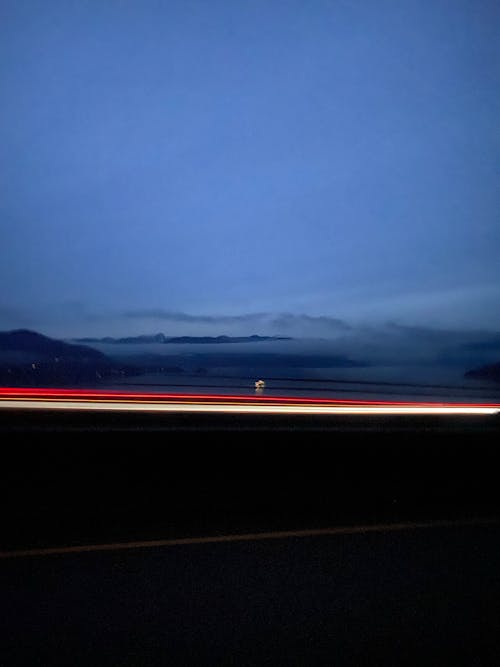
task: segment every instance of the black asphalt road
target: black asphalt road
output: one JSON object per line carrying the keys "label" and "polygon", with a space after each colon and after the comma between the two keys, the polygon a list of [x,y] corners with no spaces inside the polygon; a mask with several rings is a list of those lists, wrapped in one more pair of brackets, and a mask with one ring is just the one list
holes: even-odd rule
{"label": "black asphalt road", "polygon": [[370,533],[209,544],[1,560],[1,664],[5,667],[12,665],[273,665],[495,665],[500,655],[500,531],[498,526],[461,526]]}
{"label": "black asphalt road", "polygon": [[[1,504],[0,559],[0,665],[325,665],[498,665],[500,653],[500,490],[497,460],[499,441],[499,419],[329,419],[212,417],[194,420],[183,416],[56,414],[2,413],[0,483]],[[14,551],[132,541],[169,540],[273,531],[323,529],[366,525],[372,531],[256,540],[175,544],[169,546],[16,557]],[[420,522],[434,526],[376,531],[375,525]],[[470,524],[475,517],[491,521]]]}

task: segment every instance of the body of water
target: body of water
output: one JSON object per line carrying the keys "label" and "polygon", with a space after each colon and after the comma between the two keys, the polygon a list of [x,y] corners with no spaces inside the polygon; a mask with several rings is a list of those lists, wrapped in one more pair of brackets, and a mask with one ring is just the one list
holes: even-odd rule
{"label": "body of water", "polygon": [[209,393],[255,395],[255,381],[262,378],[267,384],[263,395],[274,396],[280,395],[353,399],[420,400],[462,400],[500,402],[500,385],[466,378],[464,374],[474,366],[466,355],[462,361],[456,357],[446,363],[435,363],[436,349],[411,348],[411,352],[379,346],[375,353],[359,346],[348,349],[335,340],[311,339],[296,340],[213,344],[95,344],[91,345],[110,357],[131,364],[165,367],[165,372],[150,372],[139,375],[119,378],[108,386],[130,391]]}
{"label": "body of water", "polygon": [[[462,379],[459,374],[436,372],[431,380],[423,373],[405,374],[403,369],[397,369],[400,373],[393,374],[382,367],[371,369],[369,374],[362,373],[360,369],[347,369],[356,372],[332,374],[332,369],[308,369],[311,377],[299,379],[284,373],[286,369],[273,369],[274,375],[244,373],[246,369],[220,369],[220,374],[213,372],[203,375],[149,373],[133,377],[121,378],[105,388],[134,392],[210,394],[256,396],[255,380],[264,379],[266,386],[261,396],[295,396],[360,400],[423,400],[435,402],[452,400],[478,402],[500,402],[500,387],[482,382]],[[233,370],[233,375],[227,372]]]}

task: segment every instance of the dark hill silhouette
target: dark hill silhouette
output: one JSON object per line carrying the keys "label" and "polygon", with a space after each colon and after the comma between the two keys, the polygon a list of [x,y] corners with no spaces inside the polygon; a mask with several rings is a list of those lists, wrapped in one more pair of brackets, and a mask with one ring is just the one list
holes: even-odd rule
{"label": "dark hill silhouette", "polygon": [[104,363],[105,362],[111,363],[103,353],[89,347],[82,345],[76,345],[53,339],[33,331],[21,329],[7,332],[0,332],[0,350],[4,351],[21,352],[25,352],[35,356],[39,359],[43,357],[51,357],[68,360],[91,361]]}
{"label": "dark hill silhouette", "polygon": [[0,331],[0,384],[7,386],[66,386],[97,383],[118,375],[136,375],[140,370],[132,366],[118,364],[97,350],[81,345],[75,345],[60,341],[29,330]]}

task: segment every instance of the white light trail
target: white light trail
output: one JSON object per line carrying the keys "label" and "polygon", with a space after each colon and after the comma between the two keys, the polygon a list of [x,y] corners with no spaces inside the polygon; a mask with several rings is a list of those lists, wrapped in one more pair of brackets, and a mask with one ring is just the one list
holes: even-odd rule
{"label": "white light trail", "polygon": [[103,402],[62,400],[15,400],[5,399],[0,401],[0,408],[58,410],[103,411],[186,413],[245,414],[360,415],[471,415],[492,415],[500,412],[499,407],[447,405],[364,405],[341,405],[303,404],[257,404],[182,402],[155,402],[107,401]]}

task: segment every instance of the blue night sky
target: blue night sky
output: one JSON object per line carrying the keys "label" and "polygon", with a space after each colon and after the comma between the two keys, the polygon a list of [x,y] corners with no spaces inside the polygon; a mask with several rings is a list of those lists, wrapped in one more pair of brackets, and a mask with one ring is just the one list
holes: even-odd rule
{"label": "blue night sky", "polygon": [[167,333],[264,333],[268,323],[293,318],[300,334],[300,322],[386,322],[441,327],[500,328],[500,197],[499,178],[500,3],[487,0],[209,0],[2,0],[0,7],[0,329],[28,326],[53,335],[134,334],[161,330]]}

